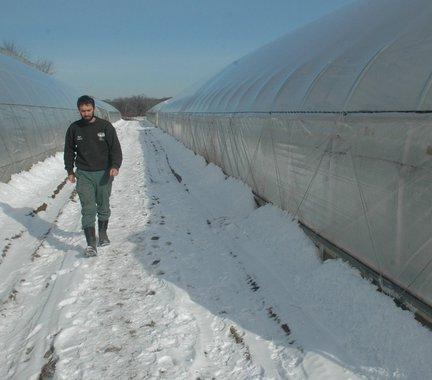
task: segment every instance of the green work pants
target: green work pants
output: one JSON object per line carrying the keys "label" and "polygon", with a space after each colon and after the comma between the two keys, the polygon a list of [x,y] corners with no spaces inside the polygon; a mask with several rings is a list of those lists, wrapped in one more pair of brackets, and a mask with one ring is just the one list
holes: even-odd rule
{"label": "green work pants", "polygon": [[113,178],[109,176],[109,170],[97,171],[85,171],[78,169],[76,171],[77,183],[76,188],[80,201],[82,209],[82,228],[91,227],[95,226],[96,213],[99,220],[104,221],[108,220],[110,216],[110,210],[109,199],[111,194],[112,182]]}

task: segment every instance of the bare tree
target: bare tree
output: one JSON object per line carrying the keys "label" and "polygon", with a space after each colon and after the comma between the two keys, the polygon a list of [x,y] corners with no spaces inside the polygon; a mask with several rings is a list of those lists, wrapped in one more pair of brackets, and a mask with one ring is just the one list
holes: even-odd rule
{"label": "bare tree", "polygon": [[29,54],[22,49],[17,46],[15,42],[11,41],[4,41],[2,46],[0,46],[0,53],[17,58],[18,60],[47,74],[51,75],[55,73],[54,69],[54,65],[52,61],[45,59],[38,59],[35,61],[30,58]]}
{"label": "bare tree", "polygon": [[54,65],[52,61],[45,59],[38,59],[35,63],[36,67],[46,74],[52,75],[55,73],[54,69]]}

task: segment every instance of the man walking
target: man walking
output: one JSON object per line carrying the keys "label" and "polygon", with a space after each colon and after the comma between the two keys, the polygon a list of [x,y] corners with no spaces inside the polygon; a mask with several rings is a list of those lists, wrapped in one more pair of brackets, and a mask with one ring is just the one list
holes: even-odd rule
{"label": "man walking", "polygon": [[[84,94],[77,100],[77,106],[82,118],[72,123],[69,127],[66,134],[64,152],[65,168],[68,174],[68,180],[72,183],[77,182],[76,188],[82,208],[82,225],[87,242],[86,255],[93,256],[97,254],[95,226],[96,215],[98,216],[99,246],[109,245],[110,241],[107,235],[108,222],[110,215],[109,199],[111,192],[113,177],[117,176],[122,162],[122,150],[115,129],[110,122],[94,116],[95,106],[94,99]],[[76,165],[76,171],[74,174],[74,165]]]}

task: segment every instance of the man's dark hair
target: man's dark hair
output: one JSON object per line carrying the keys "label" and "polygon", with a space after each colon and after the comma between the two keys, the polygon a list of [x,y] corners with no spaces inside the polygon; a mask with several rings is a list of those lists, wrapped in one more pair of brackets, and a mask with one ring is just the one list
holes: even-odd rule
{"label": "man's dark hair", "polygon": [[84,96],[79,97],[77,103],[77,105],[78,109],[81,105],[86,104],[91,104],[95,109],[95,102],[93,98],[87,95],[82,95]]}

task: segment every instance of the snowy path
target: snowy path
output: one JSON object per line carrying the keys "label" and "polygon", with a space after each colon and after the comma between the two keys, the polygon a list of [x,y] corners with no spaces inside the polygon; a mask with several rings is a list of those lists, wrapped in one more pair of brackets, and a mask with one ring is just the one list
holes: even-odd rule
{"label": "snowy path", "polygon": [[28,172],[17,175],[7,184],[0,184],[0,241],[3,254],[0,263],[0,379],[58,378],[63,379],[136,379],[155,378],[180,379],[253,379],[257,378],[294,379],[398,378],[425,379],[432,376],[432,333],[417,323],[409,312],[398,309],[390,298],[379,293],[353,269],[336,260],[321,263],[316,257],[314,247],[288,215],[271,206],[256,208],[249,189],[239,181],[225,177],[221,171],[186,149],[171,137],[145,123],[122,121],[116,124],[124,152],[124,165],[113,186],[112,215],[109,231],[113,245],[101,249],[95,258],[84,258],[81,253],[85,241],[80,230],[80,207],[71,184],[60,186],[64,178],[61,155],[48,159]]}

